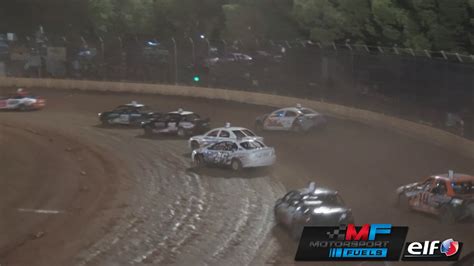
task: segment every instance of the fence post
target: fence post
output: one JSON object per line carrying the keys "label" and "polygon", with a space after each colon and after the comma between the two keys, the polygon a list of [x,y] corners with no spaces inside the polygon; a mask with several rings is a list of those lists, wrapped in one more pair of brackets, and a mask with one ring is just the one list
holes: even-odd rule
{"label": "fence post", "polygon": [[224,57],[227,53],[227,42],[223,39],[221,40],[224,45],[224,50],[223,48]]}
{"label": "fence post", "polygon": [[209,59],[210,56],[210,43],[208,39],[209,38],[204,38],[204,39],[207,44],[207,55]]}
{"label": "fence post", "polygon": [[193,66],[194,68],[196,64],[195,59],[195,47],[193,39],[190,37],[189,36],[189,40],[191,44],[192,50],[192,58]]}
{"label": "fence post", "polygon": [[446,54],[442,49],[440,52],[445,60],[448,60],[448,58]]}
{"label": "fence post", "polygon": [[101,36],[99,36],[99,40],[101,48],[101,71],[102,79],[105,80],[105,69],[104,71],[105,65],[105,47],[103,39]]}
{"label": "fence post", "polygon": [[176,86],[178,83],[178,75],[177,58],[177,49],[176,42],[174,38],[174,37],[170,40],[172,40],[174,52],[174,67],[175,81]]}
{"label": "fence post", "polygon": [[426,56],[431,59],[431,55],[428,50],[425,49],[424,51]]}
{"label": "fence post", "polygon": [[365,44],[363,45],[367,53],[370,53],[370,51],[367,45]]}

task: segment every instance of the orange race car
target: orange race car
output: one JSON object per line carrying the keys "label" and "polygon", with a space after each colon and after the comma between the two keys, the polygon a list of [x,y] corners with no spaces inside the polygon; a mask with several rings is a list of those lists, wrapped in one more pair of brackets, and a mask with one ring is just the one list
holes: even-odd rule
{"label": "orange race car", "polygon": [[461,220],[474,218],[474,176],[464,174],[456,173],[450,170],[448,174],[436,175],[429,177],[420,182],[413,183],[399,187],[396,191],[397,195],[396,205],[403,210],[414,210],[431,214],[438,216],[443,223],[452,223]]}

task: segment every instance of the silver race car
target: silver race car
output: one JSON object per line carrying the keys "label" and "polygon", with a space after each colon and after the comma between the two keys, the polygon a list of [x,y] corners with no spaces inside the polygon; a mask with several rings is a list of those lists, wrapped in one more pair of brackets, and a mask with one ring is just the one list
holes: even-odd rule
{"label": "silver race car", "polygon": [[0,97],[0,109],[7,110],[16,110],[23,111],[38,110],[44,107],[46,102],[42,98],[30,95],[17,94],[7,97]]}
{"label": "silver race car", "polygon": [[299,104],[295,107],[289,107],[280,109],[273,112],[269,114],[265,114],[256,118],[255,124],[256,130],[276,130],[283,131],[306,132],[312,129],[324,126],[327,122],[326,118],[321,114],[309,108],[303,107]]}
{"label": "silver race car", "polygon": [[354,223],[354,219],[351,210],[345,206],[344,202],[336,191],[316,186],[314,182],[311,182],[308,188],[290,191],[282,198],[277,200],[274,210],[275,218],[278,223],[283,225],[288,228],[295,239],[299,238],[303,230],[304,226],[336,226],[342,224]]}
{"label": "silver race car", "polygon": [[226,167],[230,166],[232,170],[237,171],[243,168],[262,167],[273,165],[276,159],[274,148],[268,147],[258,140],[246,139],[241,140],[230,140],[218,142],[214,144],[194,150],[191,155],[193,163],[196,168],[200,168],[206,166],[222,166]]}
{"label": "silver race car", "polygon": [[263,137],[258,136],[253,132],[247,128],[239,127],[231,127],[230,123],[226,123],[225,127],[216,128],[209,131],[202,135],[194,136],[189,139],[188,144],[192,151],[199,148],[205,146],[222,141],[226,140],[253,139],[258,141],[263,142]]}

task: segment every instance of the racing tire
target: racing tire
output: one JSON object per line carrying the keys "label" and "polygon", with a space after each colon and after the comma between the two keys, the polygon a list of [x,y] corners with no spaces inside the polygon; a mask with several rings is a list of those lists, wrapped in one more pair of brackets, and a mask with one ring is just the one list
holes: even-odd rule
{"label": "racing tire", "polygon": [[194,167],[197,169],[203,169],[201,168],[205,167],[205,163],[203,155],[199,154],[197,154],[194,159]]}
{"label": "racing tire", "polygon": [[299,241],[301,237],[303,230],[304,227],[300,225],[298,225],[292,224],[290,228],[290,232],[291,236],[295,241]]}
{"label": "racing tire", "polygon": [[242,164],[239,159],[234,159],[232,160],[230,165],[232,170],[236,172],[242,170]]}
{"label": "racing tire", "polygon": [[263,124],[262,122],[258,121],[255,123],[255,128],[257,132],[261,132],[264,131]]}
{"label": "racing tire", "polygon": [[111,126],[111,124],[109,120],[108,119],[104,119],[102,120],[101,121],[103,126]]}
{"label": "racing tire", "polygon": [[179,129],[178,127],[177,135],[180,137],[186,137],[186,132],[184,128],[180,127]]}
{"label": "racing tire", "polygon": [[441,223],[449,225],[455,224],[456,220],[456,216],[453,209],[450,207],[445,205],[440,208],[440,213],[439,218]]}
{"label": "racing tire", "polygon": [[23,112],[28,111],[31,109],[27,106],[23,104],[19,106],[18,110]]}
{"label": "racing tire", "polygon": [[191,141],[191,149],[194,150],[198,149],[200,148],[200,144],[196,141],[192,140],[194,141]]}
{"label": "racing tire", "polygon": [[153,134],[153,130],[151,126],[145,126],[144,128],[144,132],[145,136],[152,136]]}
{"label": "racing tire", "polygon": [[469,216],[471,217],[469,218],[474,220],[474,202],[470,202],[472,203],[469,203],[466,207],[468,211]]}
{"label": "racing tire", "polygon": [[294,123],[292,127],[291,126],[291,131],[295,133],[300,134],[304,133],[304,129],[302,127],[299,123]]}
{"label": "racing tire", "polygon": [[395,203],[396,207],[400,209],[403,212],[410,212],[411,210],[409,203],[409,199],[405,196],[406,195],[400,194],[397,199]]}

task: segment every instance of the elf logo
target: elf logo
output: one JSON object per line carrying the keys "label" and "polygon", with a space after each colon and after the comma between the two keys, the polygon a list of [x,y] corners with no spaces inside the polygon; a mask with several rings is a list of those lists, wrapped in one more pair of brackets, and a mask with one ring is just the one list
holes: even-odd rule
{"label": "elf logo", "polygon": [[413,242],[407,242],[403,255],[402,260],[413,260],[436,261],[449,261],[458,260],[460,255],[462,246],[462,242],[456,241],[452,239],[447,239],[442,242],[437,240],[435,241]]}

